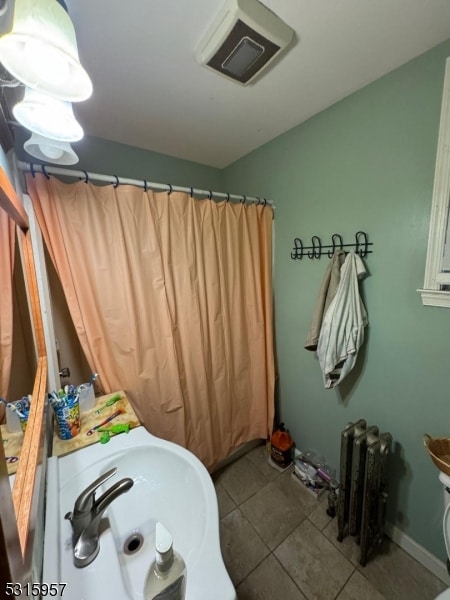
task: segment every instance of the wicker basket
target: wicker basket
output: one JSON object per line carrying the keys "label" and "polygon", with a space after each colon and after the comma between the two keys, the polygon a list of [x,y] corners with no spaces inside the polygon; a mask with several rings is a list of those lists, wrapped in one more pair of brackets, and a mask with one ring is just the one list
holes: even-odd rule
{"label": "wicker basket", "polygon": [[438,468],[441,471],[450,476],[450,438],[433,438],[427,434],[424,434],[424,445],[434,463]]}

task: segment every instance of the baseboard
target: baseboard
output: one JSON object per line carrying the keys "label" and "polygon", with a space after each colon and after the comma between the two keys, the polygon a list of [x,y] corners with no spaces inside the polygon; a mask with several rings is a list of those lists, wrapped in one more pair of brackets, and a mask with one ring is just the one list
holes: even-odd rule
{"label": "baseboard", "polygon": [[426,568],[450,588],[450,578],[447,572],[446,564],[433,555],[394,525],[386,522],[385,529],[386,535],[406,552]]}

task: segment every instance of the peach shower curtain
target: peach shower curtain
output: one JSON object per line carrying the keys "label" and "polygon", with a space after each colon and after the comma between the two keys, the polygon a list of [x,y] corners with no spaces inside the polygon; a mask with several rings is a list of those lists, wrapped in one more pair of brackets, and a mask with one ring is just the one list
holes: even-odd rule
{"label": "peach shower curtain", "polygon": [[[15,225],[4,210],[0,210],[0,396],[4,398],[8,397],[8,392],[12,359],[13,327],[13,280],[14,258],[15,236]],[[4,407],[0,404],[0,423],[4,416]]]}
{"label": "peach shower curtain", "polygon": [[99,374],[104,391],[125,390],[142,422],[150,432],[188,448],[210,468],[244,442],[257,438],[266,438],[272,431],[274,412],[274,376],[271,265],[272,207],[195,200],[185,193],[156,193],[133,186],[98,186],[82,181],[70,185],[38,174],[26,180],[46,244],[60,278],[75,327],[90,367]]}

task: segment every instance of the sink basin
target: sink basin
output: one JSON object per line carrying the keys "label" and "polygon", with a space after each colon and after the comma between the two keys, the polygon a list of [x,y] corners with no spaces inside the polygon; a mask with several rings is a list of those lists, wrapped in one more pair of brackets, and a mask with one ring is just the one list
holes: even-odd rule
{"label": "sink basin", "polygon": [[[207,471],[194,455],[177,445],[152,436],[142,426],[126,434],[116,436],[106,445],[96,444],[63,457],[49,459],[43,581],[56,581],[68,583],[64,592],[64,600],[142,599],[146,575],[155,554],[155,527],[158,520],[171,532],[175,550],[181,554],[187,566],[186,600],[213,598],[219,600],[236,600],[235,591],[224,566],[220,550],[217,500],[214,487]],[[114,500],[105,513],[106,517],[100,538],[100,550],[96,559],[82,570],[73,566],[71,539],[72,532],[70,523],[63,516],[73,509],[75,500],[83,489],[112,467],[117,467],[117,473],[98,490],[97,496],[123,477],[131,477],[135,483],[129,491]]]}

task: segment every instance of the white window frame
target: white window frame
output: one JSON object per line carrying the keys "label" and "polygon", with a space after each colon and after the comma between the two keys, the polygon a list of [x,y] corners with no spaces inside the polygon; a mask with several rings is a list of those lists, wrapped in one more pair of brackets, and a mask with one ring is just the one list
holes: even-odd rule
{"label": "white window frame", "polygon": [[442,285],[450,285],[450,272],[442,272],[442,265],[449,213],[450,193],[450,58],[447,58],[446,62],[439,131],[432,202],[424,283],[423,288],[418,290],[421,294],[423,305],[450,307],[450,291],[440,289]]}

